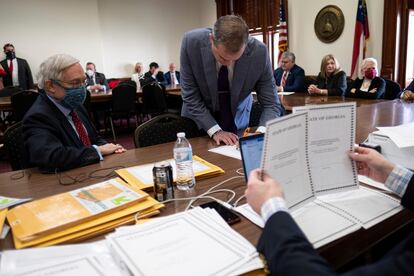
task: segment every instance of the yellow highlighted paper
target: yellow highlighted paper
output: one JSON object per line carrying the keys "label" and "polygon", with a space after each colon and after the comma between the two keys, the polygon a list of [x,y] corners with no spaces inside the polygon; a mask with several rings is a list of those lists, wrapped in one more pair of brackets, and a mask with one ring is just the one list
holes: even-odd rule
{"label": "yellow highlighted paper", "polygon": [[[116,173],[132,186],[141,189],[147,189],[153,187],[153,177],[152,170],[155,163],[150,163],[142,165],[121,169],[116,171]],[[223,169],[217,166],[212,164],[205,160],[195,155],[193,158],[193,168],[196,179],[200,179],[214,176],[219,175],[224,173]],[[164,160],[170,162],[173,169],[173,177],[175,182],[176,177],[175,168],[175,162],[173,158],[168,160]]]}

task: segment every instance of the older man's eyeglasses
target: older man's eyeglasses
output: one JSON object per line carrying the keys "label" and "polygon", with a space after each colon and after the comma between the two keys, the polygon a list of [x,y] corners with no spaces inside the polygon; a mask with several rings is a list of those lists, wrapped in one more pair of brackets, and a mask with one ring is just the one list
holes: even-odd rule
{"label": "older man's eyeglasses", "polygon": [[[53,82],[60,86],[60,87],[68,89],[74,89],[82,87],[86,87],[87,85],[87,79],[83,79],[85,80],[77,80],[66,82],[67,81],[57,80],[53,80]],[[66,85],[61,85],[64,84]]]}

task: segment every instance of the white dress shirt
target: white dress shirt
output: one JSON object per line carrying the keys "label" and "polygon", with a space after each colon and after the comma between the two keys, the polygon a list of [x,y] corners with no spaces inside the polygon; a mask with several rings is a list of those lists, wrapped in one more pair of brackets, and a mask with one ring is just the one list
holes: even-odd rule
{"label": "white dress shirt", "polygon": [[18,65],[17,60],[15,57],[14,59],[10,61],[9,58],[7,61],[9,69],[10,67],[10,62],[13,62],[13,69],[12,76],[13,86],[19,86],[18,71]]}

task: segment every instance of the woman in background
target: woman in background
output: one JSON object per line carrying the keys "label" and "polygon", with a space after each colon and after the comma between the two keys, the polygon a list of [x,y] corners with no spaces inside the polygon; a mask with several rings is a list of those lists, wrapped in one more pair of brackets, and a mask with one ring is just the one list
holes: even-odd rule
{"label": "woman in background", "polygon": [[361,71],[363,78],[361,79],[357,78],[353,83],[350,89],[346,96],[361,98],[378,99],[382,98],[385,93],[386,84],[384,79],[378,76],[377,62],[375,58],[367,58],[362,61],[361,66]]}
{"label": "woman in background", "polygon": [[137,62],[135,66],[135,73],[132,75],[131,80],[135,82],[137,85],[137,90],[138,92],[141,88],[140,81],[141,80],[144,78],[144,73],[143,64],[141,62]]}
{"label": "woman in background", "polygon": [[311,84],[308,88],[308,93],[312,95],[325,95],[342,96],[345,94],[347,86],[346,79],[346,73],[341,69],[339,64],[336,58],[331,54],[327,54],[329,55],[324,56],[321,62],[320,72],[317,77],[316,84]]}

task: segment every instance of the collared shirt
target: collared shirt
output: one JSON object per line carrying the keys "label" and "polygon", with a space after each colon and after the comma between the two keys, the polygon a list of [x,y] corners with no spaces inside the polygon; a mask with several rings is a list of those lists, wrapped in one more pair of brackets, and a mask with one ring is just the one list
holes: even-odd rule
{"label": "collared shirt", "polygon": [[[70,124],[74,130],[78,137],[79,137],[79,135],[77,131],[74,123],[70,114],[71,110],[65,107],[53,98],[48,95],[47,96],[63,114]],[[97,145],[91,145],[94,147],[98,154],[100,158],[100,160],[103,160],[103,157]],[[88,133],[87,129],[83,126],[86,132],[87,133]]]}
{"label": "collared shirt", "polygon": [[[397,165],[390,174],[384,183],[386,187],[393,191],[396,194],[401,197],[403,196],[407,188],[408,184],[413,176],[413,172],[401,166]],[[288,212],[288,210],[286,207],[286,203],[284,199],[279,197],[274,197],[269,199],[262,205],[261,210],[261,216],[265,223],[274,213],[281,211]]]}
{"label": "collared shirt", "polygon": [[371,79],[364,78],[362,84],[360,88],[360,91],[368,92],[370,86],[372,81]]}
{"label": "collared shirt", "polygon": [[173,78],[175,82],[174,82],[177,86],[179,83],[179,82],[176,76],[176,72],[175,71],[171,72],[170,70],[169,74],[170,72],[171,81],[171,85],[173,82]]}
{"label": "collared shirt", "polygon": [[17,59],[15,58],[11,60],[7,59],[8,66],[10,69],[10,65],[11,61],[13,63],[13,67],[12,78],[13,86],[19,86],[18,70],[18,66]]}

